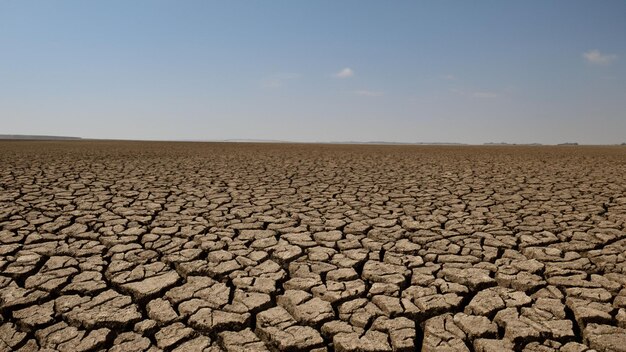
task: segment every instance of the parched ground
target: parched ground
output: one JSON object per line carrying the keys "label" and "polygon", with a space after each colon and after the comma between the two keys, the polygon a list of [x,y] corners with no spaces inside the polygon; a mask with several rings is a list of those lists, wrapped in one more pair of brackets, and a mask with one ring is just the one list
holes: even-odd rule
{"label": "parched ground", "polygon": [[465,147],[113,142],[0,142],[0,351],[413,351],[626,351],[626,147]]}

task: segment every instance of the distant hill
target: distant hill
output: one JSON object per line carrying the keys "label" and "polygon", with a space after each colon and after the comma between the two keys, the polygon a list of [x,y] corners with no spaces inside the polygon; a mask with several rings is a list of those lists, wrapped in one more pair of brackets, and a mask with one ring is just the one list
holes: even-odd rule
{"label": "distant hill", "polygon": [[61,136],[36,135],[12,135],[0,134],[0,140],[79,140],[83,139],[79,137]]}

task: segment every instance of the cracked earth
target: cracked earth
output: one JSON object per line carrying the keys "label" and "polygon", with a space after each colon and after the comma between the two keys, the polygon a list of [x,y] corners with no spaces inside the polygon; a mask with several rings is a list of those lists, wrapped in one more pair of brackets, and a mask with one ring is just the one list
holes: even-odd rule
{"label": "cracked earth", "polygon": [[626,351],[626,149],[618,147],[447,147],[125,142],[0,142],[0,351],[411,351]]}

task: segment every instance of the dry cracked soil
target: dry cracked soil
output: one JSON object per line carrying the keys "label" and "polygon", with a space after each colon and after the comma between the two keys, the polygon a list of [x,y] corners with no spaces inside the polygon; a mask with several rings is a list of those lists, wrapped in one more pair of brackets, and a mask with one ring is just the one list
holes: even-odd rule
{"label": "dry cracked soil", "polygon": [[0,351],[413,351],[626,351],[626,150],[622,147],[474,147],[122,142],[90,141],[68,142],[19,142],[0,142]]}

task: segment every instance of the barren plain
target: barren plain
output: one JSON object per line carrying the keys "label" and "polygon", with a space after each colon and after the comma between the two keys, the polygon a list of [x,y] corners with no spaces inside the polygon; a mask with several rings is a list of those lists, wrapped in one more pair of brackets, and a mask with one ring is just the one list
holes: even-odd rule
{"label": "barren plain", "polygon": [[59,142],[0,141],[0,351],[351,351],[626,351],[626,149],[622,147],[479,147],[126,142],[84,141]]}

